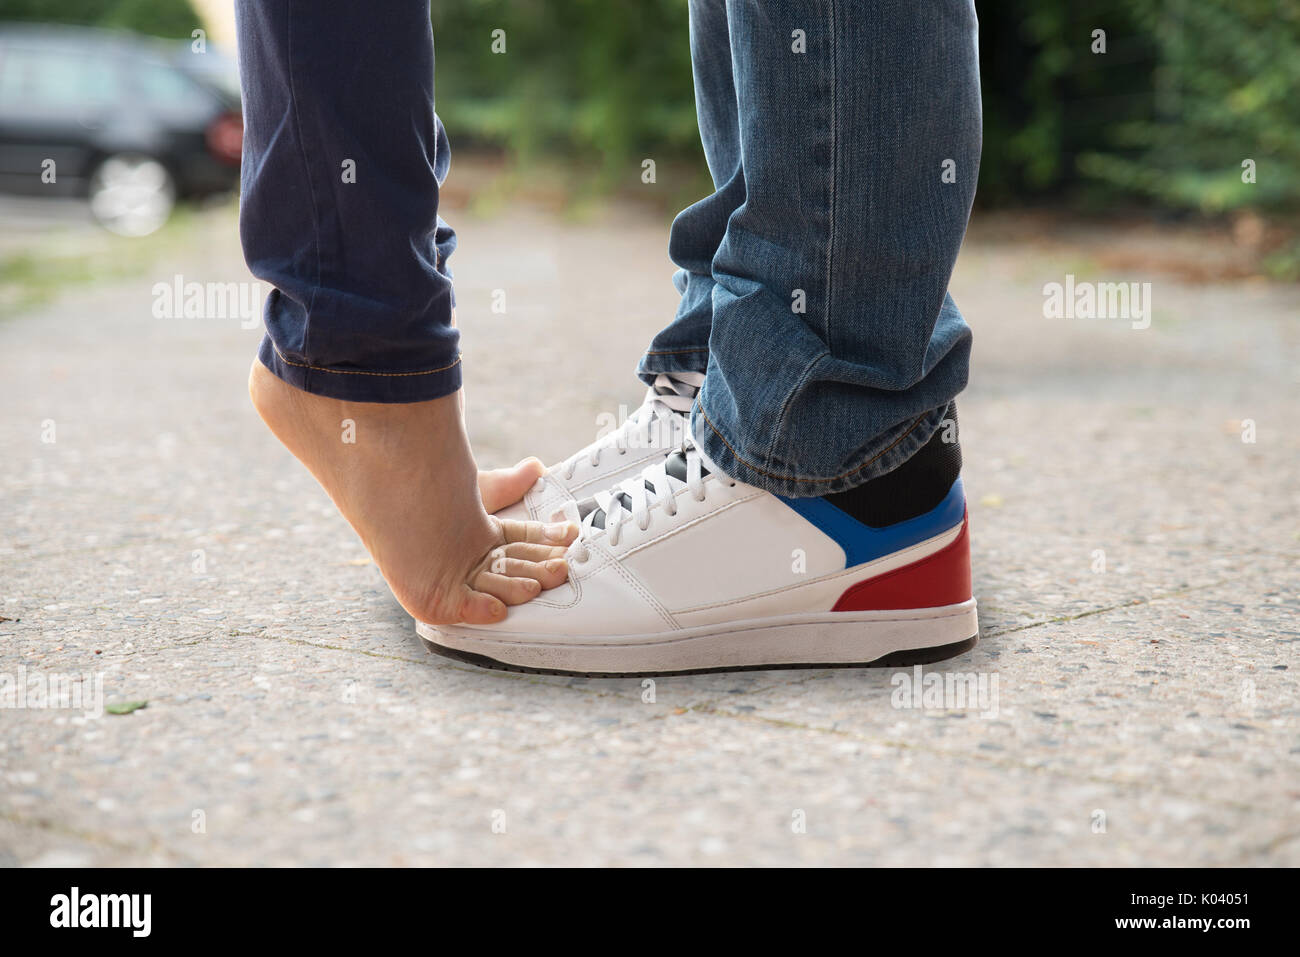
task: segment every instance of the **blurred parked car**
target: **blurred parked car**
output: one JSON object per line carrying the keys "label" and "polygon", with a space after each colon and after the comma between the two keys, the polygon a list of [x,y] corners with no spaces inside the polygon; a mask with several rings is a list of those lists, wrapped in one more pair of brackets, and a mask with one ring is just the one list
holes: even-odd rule
{"label": "blurred parked car", "polygon": [[0,24],[0,190],[33,195],[88,196],[94,216],[107,228],[122,235],[144,235],[163,225],[178,197],[199,197],[234,189],[238,183],[243,130],[237,84],[230,82],[234,64],[216,51],[192,52],[189,42],[162,41],[121,32],[62,26]]}

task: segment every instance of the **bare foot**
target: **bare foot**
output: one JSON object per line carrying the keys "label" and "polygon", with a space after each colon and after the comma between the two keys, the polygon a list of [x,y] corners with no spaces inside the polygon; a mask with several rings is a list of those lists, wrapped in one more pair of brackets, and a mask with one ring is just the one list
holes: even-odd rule
{"label": "bare foot", "polygon": [[535,458],[513,468],[478,473],[463,427],[459,393],[427,402],[396,404],[347,402],[303,392],[277,378],[259,361],[254,361],[248,385],[253,404],[268,427],[319,481],[368,549],[400,604],[418,620],[433,624],[492,623],[506,617],[506,605],[522,603],[568,577],[563,548],[577,536],[577,525],[501,521],[488,514],[520,498],[544,470]]}

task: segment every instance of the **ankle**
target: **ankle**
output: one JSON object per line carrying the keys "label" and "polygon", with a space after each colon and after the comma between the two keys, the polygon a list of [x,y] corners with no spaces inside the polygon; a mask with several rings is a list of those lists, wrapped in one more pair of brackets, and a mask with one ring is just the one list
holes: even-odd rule
{"label": "ankle", "polygon": [[943,421],[927,442],[905,462],[890,472],[846,491],[825,496],[826,500],[865,525],[880,528],[920,516],[939,506],[960,476],[962,463],[955,402],[950,402]]}

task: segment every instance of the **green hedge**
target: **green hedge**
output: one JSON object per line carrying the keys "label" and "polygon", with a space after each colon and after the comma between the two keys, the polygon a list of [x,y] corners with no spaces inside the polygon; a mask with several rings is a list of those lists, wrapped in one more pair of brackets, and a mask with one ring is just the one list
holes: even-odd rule
{"label": "green hedge", "polygon": [[[978,201],[986,206],[1069,200],[1103,207],[1129,201],[1210,213],[1242,209],[1300,212],[1300,0],[978,0],[986,136]],[[432,15],[436,40],[438,105],[456,144],[487,144],[507,148],[524,160],[547,155],[597,173],[596,186],[628,181],[644,156],[704,171],[695,123],[688,45],[687,0],[434,0]],[[51,19],[128,27],[162,35],[187,36],[198,19],[187,0],[0,0],[0,18]],[[506,55],[492,53],[493,30],[505,30]],[[1242,183],[1242,160],[1255,160],[1256,183]],[[1106,33],[1106,53],[1093,52],[1093,30]]]}

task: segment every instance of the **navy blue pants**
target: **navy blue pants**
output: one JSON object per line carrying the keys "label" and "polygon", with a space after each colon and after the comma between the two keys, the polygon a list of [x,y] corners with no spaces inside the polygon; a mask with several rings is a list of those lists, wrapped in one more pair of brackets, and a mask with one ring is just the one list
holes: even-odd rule
{"label": "navy blue pants", "polygon": [[273,287],[264,309],[266,332],[259,357],[274,374],[305,391],[351,401],[410,402],[439,398],[460,388],[459,335],[452,323],[453,293],[447,258],[455,247],[455,232],[437,216],[440,187],[450,161],[447,137],[434,111],[433,44],[428,1],[340,2],[336,0],[238,0],[236,6],[245,130],[240,221],[241,239],[250,271]]}

